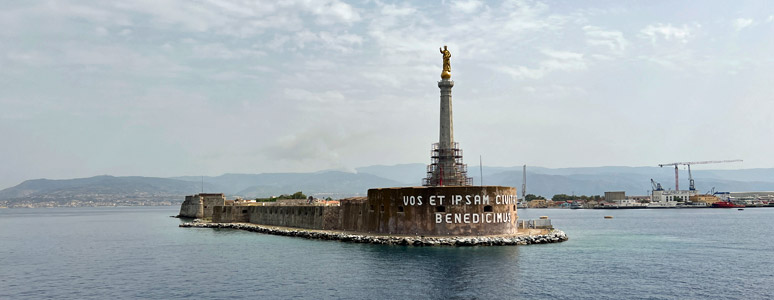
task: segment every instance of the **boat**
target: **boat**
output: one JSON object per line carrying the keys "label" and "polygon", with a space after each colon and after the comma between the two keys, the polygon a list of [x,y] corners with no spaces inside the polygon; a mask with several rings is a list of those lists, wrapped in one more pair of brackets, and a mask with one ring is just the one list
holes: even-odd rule
{"label": "boat", "polygon": [[744,205],[736,204],[732,202],[728,201],[720,201],[712,204],[712,207],[715,208],[743,208],[746,206]]}

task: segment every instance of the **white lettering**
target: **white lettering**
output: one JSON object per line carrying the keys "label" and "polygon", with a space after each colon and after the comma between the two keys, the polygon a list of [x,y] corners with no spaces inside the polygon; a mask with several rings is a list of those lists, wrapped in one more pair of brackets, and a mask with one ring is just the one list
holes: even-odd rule
{"label": "white lettering", "polygon": [[498,204],[500,204],[500,197],[501,197],[500,195],[496,195],[495,199],[495,203]]}
{"label": "white lettering", "polygon": [[471,197],[470,195],[466,195],[465,197],[466,201],[466,205],[470,205],[471,203]]}
{"label": "white lettering", "polygon": [[429,199],[429,203],[430,205],[434,206],[436,205],[435,201],[435,197],[437,196],[434,195],[432,196],[430,196]]}
{"label": "white lettering", "polygon": [[460,214],[454,214],[454,223],[461,223],[462,221],[462,215]]}
{"label": "white lettering", "polygon": [[478,214],[473,214],[472,219],[473,219],[473,223],[475,224],[479,223],[480,219],[480,215]]}
{"label": "white lettering", "polygon": [[443,201],[445,197],[444,195],[441,195],[437,196],[439,201],[439,205],[443,205]]}
{"label": "white lettering", "polygon": [[483,198],[483,204],[489,204],[490,200],[489,195],[484,195]]}
{"label": "white lettering", "polygon": [[452,215],[447,213],[445,216],[445,219],[446,223],[447,223],[451,224],[452,222]]}
{"label": "white lettering", "polygon": [[417,205],[422,205],[422,196],[417,196]]}
{"label": "white lettering", "polygon": [[486,214],[485,217],[486,223],[490,223],[492,222],[490,216],[491,218],[492,214]]}
{"label": "white lettering", "polygon": [[495,222],[498,223],[502,223],[503,221],[503,214],[499,213],[496,214]]}
{"label": "white lettering", "polygon": [[470,214],[464,214],[464,223],[469,224],[470,222]]}
{"label": "white lettering", "polygon": [[440,213],[436,213],[436,224],[438,224],[442,222],[443,221],[443,217]]}

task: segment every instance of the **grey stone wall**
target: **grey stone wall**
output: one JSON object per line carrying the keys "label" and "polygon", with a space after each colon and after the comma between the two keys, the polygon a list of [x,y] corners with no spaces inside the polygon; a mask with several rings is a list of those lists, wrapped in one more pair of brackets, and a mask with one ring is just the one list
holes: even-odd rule
{"label": "grey stone wall", "polygon": [[219,223],[225,223],[240,222],[244,223],[249,222],[250,215],[249,210],[250,206],[215,206],[213,209],[212,222]]}
{"label": "grey stone wall", "polygon": [[[516,189],[511,187],[497,186],[445,186],[441,187],[419,187],[397,188],[369,189],[367,204],[361,207],[359,211],[355,211],[358,207],[354,206],[350,209],[344,208],[342,214],[344,230],[375,233],[438,236],[460,235],[460,236],[516,234],[518,230],[516,200]],[[476,197],[483,201],[475,202]],[[406,201],[412,197],[415,201]],[[485,197],[488,201],[484,202]]]}
{"label": "grey stone wall", "polygon": [[204,194],[203,199],[203,218],[212,218],[213,214],[213,209],[217,206],[225,206],[225,196],[222,194]]}
{"label": "grey stone wall", "polygon": [[186,196],[184,201],[181,206],[179,217],[192,218],[203,218],[203,203],[201,199],[197,194],[193,196]]}
{"label": "grey stone wall", "polygon": [[319,206],[251,206],[249,209],[249,223],[268,225],[290,227],[295,227],[313,229],[331,229],[329,228],[324,228],[324,211],[329,207]]}

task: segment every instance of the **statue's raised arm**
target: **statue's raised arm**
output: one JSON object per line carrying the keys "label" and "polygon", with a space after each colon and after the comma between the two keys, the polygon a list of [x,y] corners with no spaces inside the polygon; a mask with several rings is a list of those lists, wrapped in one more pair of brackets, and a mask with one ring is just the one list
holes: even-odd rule
{"label": "statue's raised arm", "polygon": [[440,52],[443,56],[443,70],[441,76],[442,79],[449,79],[451,76],[450,71],[451,73],[450,62],[451,54],[446,45],[442,48],[439,48]]}

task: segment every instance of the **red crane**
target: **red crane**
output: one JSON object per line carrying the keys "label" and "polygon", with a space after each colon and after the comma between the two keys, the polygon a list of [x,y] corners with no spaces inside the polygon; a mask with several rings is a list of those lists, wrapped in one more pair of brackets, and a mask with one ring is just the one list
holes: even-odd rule
{"label": "red crane", "polygon": [[675,190],[679,190],[678,171],[678,165],[687,165],[689,173],[689,190],[695,190],[694,181],[691,172],[690,165],[697,164],[708,164],[723,163],[740,162],[744,161],[740,159],[734,159],[736,160],[731,160],[709,161],[687,162],[679,162],[671,163],[659,164],[659,167],[674,165],[675,171]]}

